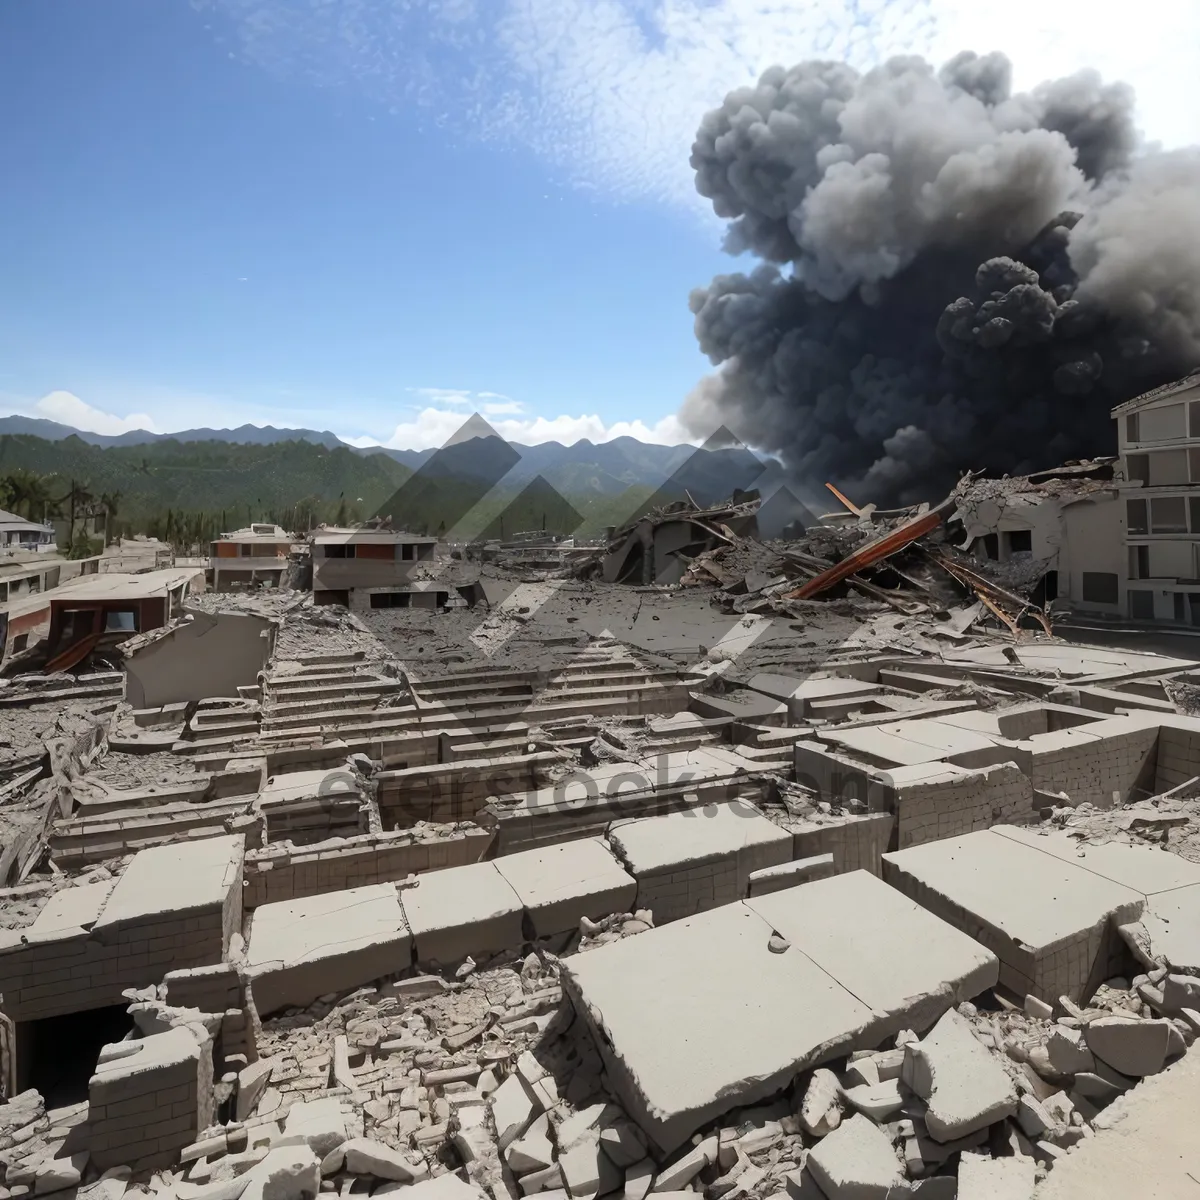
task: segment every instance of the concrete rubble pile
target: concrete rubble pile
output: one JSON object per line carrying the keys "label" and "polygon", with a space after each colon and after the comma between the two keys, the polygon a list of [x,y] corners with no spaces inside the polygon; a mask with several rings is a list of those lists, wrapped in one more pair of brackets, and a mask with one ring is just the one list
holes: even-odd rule
{"label": "concrete rubble pile", "polygon": [[[696,546],[693,528],[655,543],[656,523],[625,531],[618,575],[519,582],[487,611],[354,613],[289,592],[222,598],[270,627],[254,681],[198,698],[134,707],[122,670],[14,677],[0,691],[0,1198],[260,1200],[411,1193],[411,1200],[784,1199],[1088,1197],[1123,1128],[1167,1153],[1178,1133],[1162,1106],[1197,1119],[1194,1041],[1200,1025],[1200,721],[1178,700],[1200,684],[1193,661],[933,618],[934,577],[961,582],[929,540],[947,512],[858,513],[812,538],[771,581],[771,547],[733,528],[758,501],[660,514],[707,528],[721,546]],[[927,568],[900,602],[849,569],[853,601],[790,596],[895,533]],[[620,582],[635,544],[680,569],[672,586]],[[194,644],[164,635],[147,641],[169,667]],[[439,629],[432,653],[414,621]],[[989,600],[1014,579],[979,584]]]}

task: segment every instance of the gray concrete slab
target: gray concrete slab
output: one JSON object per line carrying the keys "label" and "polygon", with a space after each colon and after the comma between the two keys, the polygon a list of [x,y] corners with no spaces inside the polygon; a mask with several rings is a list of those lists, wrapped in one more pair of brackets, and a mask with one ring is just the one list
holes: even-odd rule
{"label": "gray concrete slab", "polygon": [[114,886],[114,881],[108,880],[100,882],[67,888],[53,894],[38,914],[28,930],[38,935],[57,933],[74,928],[89,928],[97,921],[109,894]]}
{"label": "gray concrete slab", "polygon": [[993,827],[993,832],[1139,892],[1146,896],[1200,884],[1200,866],[1166,850],[1146,845],[1134,845],[1120,842],[1084,843],[1062,830],[1051,831],[1003,825]]}
{"label": "gray concrete slab", "polygon": [[544,937],[577,929],[582,917],[594,919],[613,913],[629,911],[636,897],[637,883],[616,860],[603,838],[587,838],[506,856],[495,860],[496,868],[513,889],[528,914],[535,936]]}
{"label": "gray concrete slab", "polygon": [[138,852],[113,889],[94,927],[98,931],[120,923],[166,914],[175,914],[223,906],[232,888],[240,889],[244,841],[242,835],[230,835],[155,847]]}
{"label": "gray concrete slab", "polygon": [[523,927],[524,906],[516,892],[491,860],[427,873],[420,876],[415,887],[404,888],[401,902],[414,940],[414,957],[418,963],[454,964],[466,957],[520,948],[524,940]]}
{"label": "gray concrete slab", "polygon": [[288,1005],[306,1005],[320,995],[352,988],[409,968],[413,961],[413,942],[394,884],[385,883],[261,905],[253,911],[247,955],[256,1005],[263,1015]]}
{"label": "gray concrete slab", "polygon": [[732,855],[758,859],[752,869],[778,864],[791,859],[791,834],[768,820],[753,804],[736,801],[730,803],[709,805],[661,816],[616,824],[609,832],[609,840],[621,861],[637,876],[660,872],[675,865],[719,856]]}
{"label": "gray concrete slab", "polygon": [[879,1026],[879,1041],[905,1027],[923,1030],[949,1009],[997,984],[1000,962],[992,952],[868,872],[860,870],[746,900],[746,904],[871,1009]]}
{"label": "gray concrete slab", "polygon": [[865,872],[857,872],[730,904],[564,960],[564,984],[581,1014],[594,1030],[612,1082],[628,1111],[662,1151],[670,1153],[704,1123],[734,1108],[756,1103],[786,1088],[796,1073],[859,1048],[875,1048],[900,1028],[928,1026],[953,1005],[995,982],[998,964],[993,955]]}
{"label": "gray concrete slab", "polygon": [[1110,924],[1137,919],[1145,905],[1143,894],[988,829],[883,855],[885,881],[980,941],[1001,959],[1000,981],[1021,995],[1031,990],[1053,1001],[1060,994],[1080,995],[1106,951]]}
{"label": "gray concrete slab", "polygon": [[873,1020],[870,1009],[797,949],[776,955],[768,947],[772,927],[746,905],[737,903],[564,959],[564,982],[578,1009],[596,1032],[612,1081],[627,1110],[665,1154],[675,1149],[697,1128],[733,1106],[762,1100],[785,1087],[799,1070],[849,1051]]}

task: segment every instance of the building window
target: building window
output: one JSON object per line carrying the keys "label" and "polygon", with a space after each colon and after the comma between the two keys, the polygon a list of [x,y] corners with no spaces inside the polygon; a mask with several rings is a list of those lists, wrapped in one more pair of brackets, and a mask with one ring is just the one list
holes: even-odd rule
{"label": "building window", "polygon": [[14,637],[12,645],[12,651],[14,654],[22,652],[27,649],[29,637],[29,633],[21,633]]}
{"label": "building window", "polygon": [[1126,416],[1126,440],[1131,443],[1135,443],[1140,440],[1139,431],[1139,414],[1135,412]]}
{"label": "building window", "polygon": [[1144,453],[1126,455],[1126,471],[1128,480],[1132,482],[1139,482],[1145,485],[1149,485],[1149,455]]}
{"label": "building window", "polygon": [[1150,500],[1151,531],[1155,533],[1187,533],[1187,508],[1184,497],[1157,497]]}
{"label": "building window", "polygon": [[406,592],[378,592],[370,594],[370,607],[374,609],[395,608],[406,608],[411,606],[411,595]]}
{"label": "building window", "polygon": [[986,556],[989,560],[996,561],[999,557],[999,539],[997,534],[988,534],[983,536],[983,545]]}
{"label": "building window", "polygon": [[1183,402],[1145,409],[1139,413],[1139,423],[1142,442],[1162,442],[1180,439],[1186,437],[1187,416]]}
{"label": "building window", "polygon": [[1133,534],[1145,534],[1149,532],[1147,512],[1147,504],[1145,500],[1140,499],[1126,501],[1127,513],[1127,532]]}
{"label": "building window", "polygon": [[1146,579],[1150,577],[1149,560],[1149,547],[1145,545],[1129,546],[1129,566],[1130,578],[1136,580]]}
{"label": "building window", "polygon": [[1183,448],[1159,451],[1150,456],[1150,472],[1149,485],[1156,487],[1187,485],[1189,481],[1189,456]]}
{"label": "building window", "polygon": [[1030,530],[1015,530],[1007,532],[1008,546],[1010,554],[1025,553],[1032,553],[1032,534]]}
{"label": "building window", "polygon": [[1196,438],[1200,438],[1200,402],[1194,401],[1189,403],[1188,409],[1189,413],[1189,437]]}
{"label": "building window", "polygon": [[355,549],[355,544],[327,544],[324,549],[325,551],[324,557],[329,558],[344,559],[356,557]]}
{"label": "building window", "polygon": [[1118,604],[1118,577],[1116,573],[1098,572],[1082,572],[1082,598],[1085,602],[1114,605]]}
{"label": "building window", "polygon": [[240,546],[240,555],[244,557],[253,557],[255,553],[255,545],[248,543],[242,543]]}
{"label": "building window", "polygon": [[1188,593],[1189,611],[1189,623],[1193,626],[1200,626],[1200,593]]}
{"label": "building window", "polygon": [[1135,619],[1154,620],[1154,609],[1153,592],[1146,590],[1134,590],[1130,589],[1128,595],[1130,616]]}
{"label": "building window", "polygon": [[1186,599],[1184,593],[1176,592],[1172,594],[1173,596],[1173,618],[1175,622],[1181,624],[1186,622]]}

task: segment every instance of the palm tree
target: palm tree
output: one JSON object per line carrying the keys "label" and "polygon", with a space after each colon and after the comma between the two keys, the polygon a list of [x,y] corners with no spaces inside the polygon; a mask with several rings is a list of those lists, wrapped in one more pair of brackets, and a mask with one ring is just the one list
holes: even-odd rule
{"label": "palm tree", "polygon": [[23,468],[18,468],[5,477],[0,483],[4,503],[15,513],[30,520],[44,521],[59,510],[59,504],[50,493],[49,476],[42,476]]}
{"label": "palm tree", "polygon": [[117,490],[112,492],[102,492],[100,496],[100,502],[103,507],[105,515],[105,525],[104,538],[106,547],[112,539],[110,535],[113,528],[113,521],[119,510],[119,503],[122,493]]}

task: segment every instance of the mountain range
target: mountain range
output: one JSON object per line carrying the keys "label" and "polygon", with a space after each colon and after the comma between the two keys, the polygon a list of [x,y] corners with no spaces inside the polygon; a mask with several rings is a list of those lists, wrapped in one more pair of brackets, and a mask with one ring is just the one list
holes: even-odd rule
{"label": "mountain range", "polygon": [[[569,446],[553,441],[530,446],[509,443],[512,453],[504,485],[519,489],[540,476],[566,497],[613,497],[637,485],[659,490],[667,480],[674,495],[689,492],[699,504],[711,503],[730,495],[734,487],[753,488],[765,468],[756,456],[740,446],[712,448],[646,443],[627,436],[596,444],[585,438]],[[480,463],[491,440],[501,440],[482,418],[472,417],[441,452],[434,449],[416,450],[351,446],[329,431],[243,425],[233,429],[197,428],[164,435],[139,429],[118,435],[102,435],[44,419],[13,415],[0,417],[0,435],[33,437],[57,444],[75,438],[90,446],[106,449],[123,449],[171,443],[225,443],[242,446],[272,446],[288,442],[302,442],[332,450],[343,449],[360,456],[383,455],[416,472],[438,455],[443,464],[442,474],[489,476],[489,485],[499,477],[492,461]]]}

